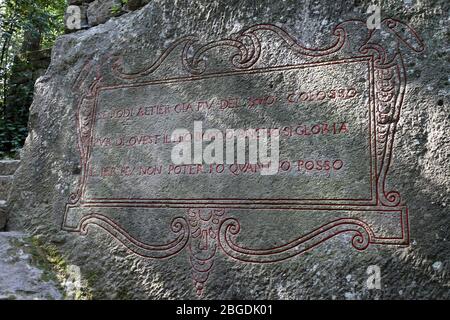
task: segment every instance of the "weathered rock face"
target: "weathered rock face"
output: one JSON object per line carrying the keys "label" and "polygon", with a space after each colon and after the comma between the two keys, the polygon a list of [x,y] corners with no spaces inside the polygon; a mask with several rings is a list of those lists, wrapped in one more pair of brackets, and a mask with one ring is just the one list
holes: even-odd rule
{"label": "weathered rock face", "polygon": [[[152,1],[142,9],[107,21],[102,25],[61,37],[53,50],[51,67],[38,81],[30,118],[30,133],[23,151],[21,166],[16,173],[10,200],[8,229],[29,231],[55,244],[71,265],[78,265],[95,298],[195,298],[201,296],[208,299],[251,298],[295,299],[304,298],[352,299],[393,298],[449,298],[448,194],[450,189],[448,119],[448,63],[444,46],[447,2],[415,3],[391,2],[383,5],[381,29],[369,31],[365,23],[368,4],[357,2],[318,4],[291,2],[198,1],[191,3]],[[204,129],[280,129],[280,170],[274,175],[261,175],[256,165],[196,165],[175,167],[171,160],[172,132],[179,127],[193,131],[195,121],[201,122]],[[381,288],[370,278],[366,270],[380,270]]]}
{"label": "weathered rock face", "polygon": [[6,224],[7,217],[7,213],[5,209],[6,205],[4,202],[0,202],[0,230],[3,230],[5,228]]}
{"label": "weathered rock face", "polygon": [[58,300],[63,298],[62,289],[57,286],[57,277],[50,269],[39,268],[36,266],[38,258],[42,258],[40,262],[45,259],[32,250],[34,249],[23,234],[15,232],[0,232],[0,268],[2,275],[0,278],[0,300],[10,299],[17,300]]}
{"label": "weathered rock face", "polygon": [[6,225],[7,215],[6,209],[7,207],[6,202],[12,183],[14,173],[18,167],[20,161],[16,160],[0,160],[0,231],[4,230]]}

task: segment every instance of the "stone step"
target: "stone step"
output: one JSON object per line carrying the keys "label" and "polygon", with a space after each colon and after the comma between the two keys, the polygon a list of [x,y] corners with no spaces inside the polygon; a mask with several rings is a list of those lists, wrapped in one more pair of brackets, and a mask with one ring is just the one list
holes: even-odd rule
{"label": "stone step", "polygon": [[4,300],[8,299],[15,300],[56,300],[63,299],[63,291],[60,289],[57,277],[45,255],[42,248],[36,246],[30,239],[29,235],[16,232],[0,232],[0,300]]}
{"label": "stone step", "polygon": [[4,176],[0,175],[0,200],[6,200],[13,180],[13,176],[11,175]]}
{"label": "stone step", "polygon": [[14,173],[17,169],[20,163],[20,160],[0,160],[0,176],[4,176],[13,175]]}

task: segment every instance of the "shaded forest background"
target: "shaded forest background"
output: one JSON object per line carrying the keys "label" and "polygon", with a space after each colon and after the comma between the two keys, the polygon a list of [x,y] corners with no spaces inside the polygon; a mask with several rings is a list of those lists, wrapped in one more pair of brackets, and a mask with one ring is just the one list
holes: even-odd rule
{"label": "shaded forest background", "polygon": [[0,25],[1,31],[0,52],[0,158],[14,158],[23,144],[28,132],[27,127],[29,108],[32,102],[35,81],[46,69],[50,61],[50,50],[59,34],[64,33],[64,13],[66,6],[66,0],[0,0]]}

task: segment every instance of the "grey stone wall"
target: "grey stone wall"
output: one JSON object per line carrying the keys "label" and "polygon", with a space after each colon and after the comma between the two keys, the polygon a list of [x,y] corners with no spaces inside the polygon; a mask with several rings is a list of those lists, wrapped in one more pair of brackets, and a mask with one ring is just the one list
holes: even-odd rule
{"label": "grey stone wall", "polygon": [[[81,16],[81,29],[89,28],[106,22],[112,17],[119,16],[123,14],[140,8],[149,3],[152,0],[67,0],[68,6],[76,6],[80,8]],[[76,31],[67,29],[67,32]],[[66,20],[68,17],[66,14]]]}

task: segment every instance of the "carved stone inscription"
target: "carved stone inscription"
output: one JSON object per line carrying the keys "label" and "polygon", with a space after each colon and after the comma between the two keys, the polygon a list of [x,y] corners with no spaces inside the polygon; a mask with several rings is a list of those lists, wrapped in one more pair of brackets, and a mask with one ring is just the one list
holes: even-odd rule
{"label": "carved stone inscription", "polygon": [[[119,199],[148,200],[169,199],[181,202],[188,199],[231,200],[259,199],[268,201],[277,199],[338,201],[350,199],[370,201],[372,197],[374,167],[371,146],[373,109],[370,103],[370,88],[369,84],[370,62],[366,57],[323,63],[240,72],[174,81],[163,81],[135,85],[102,88],[97,95],[92,145],[84,200],[98,201]],[[280,129],[280,157],[278,174],[271,176],[260,175],[259,165],[247,163],[243,164],[199,165],[174,165],[171,160],[171,149],[181,139],[199,139],[194,136],[172,138],[172,132],[179,127],[193,131],[194,121],[202,121],[203,129],[216,128],[224,132],[228,129]]]}
{"label": "carved stone inscription", "polygon": [[[82,168],[78,183],[67,204],[62,226],[64,230],[86,235],[94,225],[107,232],[131,252],[144,258],[166,259],[187,251],[196,293],[202,295],[218,252],[236,261],[248,263],[275,263],[296,257],[339,235],[346,235],[355,249],[362,251],[372,244],[405,245],[409,243],[408,210],[398,191],[390,185],[387,178],[393,154],[394,139],[405,93],[406,73],[401,50],[421,52],[425,47],[413,29],[394,19],[384,19],[382,25],[391,41],[380,40],[378,30],[368,32],[364,22],[354,20],[341,23],[333,30],[330,45],[319,49],[305,48],[282,28],[268,24],[255,25],[232,35],[228,38],[201,44],[198,38],[189,36],[176,40],[151,63],[128,70],[120,57],[109,57],[95,68],[86,63],[74,87],[77,97],[77,122],[78,146]],[[173,164],[171,150],[181,141],[203,140],[203,147],[209,143],[207,129],[217,129],[225,135],[228,129],[279,131],[280,140],[278,170],[275,175],[261,175],[262,165],[253,163]],[[175,129],[188,129],[187,135],[172,135]],[[201,123],[200,137],[194,131],[195,123]],[[366,36],[350,37],[360,31]]]}

